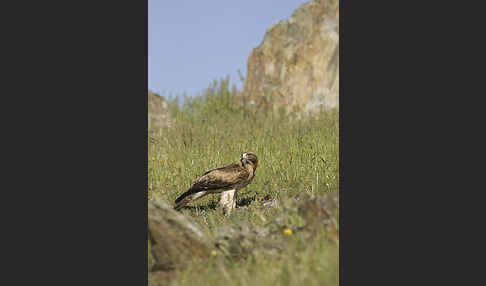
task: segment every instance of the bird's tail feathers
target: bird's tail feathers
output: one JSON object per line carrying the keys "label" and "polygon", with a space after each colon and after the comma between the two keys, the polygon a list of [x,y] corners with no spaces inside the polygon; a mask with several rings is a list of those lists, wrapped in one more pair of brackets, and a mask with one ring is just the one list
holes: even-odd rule
{"label": "bird's tail feathers", "polygon": [[183,207],[188,203],[192,201],[196,200],[207,194],[207,191],[199,189],[200,188],[191,188],[176,199],[175,202],[174,209],[177,210],[181,209]]}

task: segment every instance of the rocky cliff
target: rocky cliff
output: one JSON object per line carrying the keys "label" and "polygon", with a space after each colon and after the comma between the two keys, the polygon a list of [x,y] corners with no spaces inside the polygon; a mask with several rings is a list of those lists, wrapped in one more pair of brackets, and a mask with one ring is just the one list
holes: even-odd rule
{"label": "rocky cliff", "polygon": [[243,91],[237,99],[239,103],[254,105],[261,107],[273,109],[283,107],[287,110],[296,109],[302,111],[311,112],[323,107],[327,109],[338,107],[339,83],[339,5],[337,0],[313,0],[300,6],[289,19],[279,21],[267,30],[263,42],[253,50],[248,60],[248,70]]}

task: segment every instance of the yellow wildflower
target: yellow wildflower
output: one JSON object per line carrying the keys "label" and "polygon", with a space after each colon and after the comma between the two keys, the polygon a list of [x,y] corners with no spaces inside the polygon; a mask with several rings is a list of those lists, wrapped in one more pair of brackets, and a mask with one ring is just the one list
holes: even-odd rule
{"label": "yellow wildflower", "polygon": [[211,256],[216,256],[217,254],[218,253],[214,250],[211,251]]}
{"label": "yellow wildflower", "polygon": [[152,161],[155,161],[157,159],[154,157],[152,157]]}
{"label": "yellow wildflower", "polygon": [[288,228],[286,229],[282,232],[286,235],[292,235],[292,230]]}

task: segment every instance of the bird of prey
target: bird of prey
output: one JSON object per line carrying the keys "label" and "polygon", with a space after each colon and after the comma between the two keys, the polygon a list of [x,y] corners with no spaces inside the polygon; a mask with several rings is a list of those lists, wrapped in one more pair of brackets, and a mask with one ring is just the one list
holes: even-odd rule
{"label": "bird of prey", "polygon": [[242,154],[241,159],[229,165],[207,171],[203,175],[196,179],[190,189],[188,190],[176,199],[174,209],[179,210],[187,204],[196,200],[208,194],[222,193],[219,204],[222,208],[225,215],[229,215],[232,209],[236,207],[235,192],[251,183],[254,177],[258,164],[257,156],[252,152],[247,152]]}

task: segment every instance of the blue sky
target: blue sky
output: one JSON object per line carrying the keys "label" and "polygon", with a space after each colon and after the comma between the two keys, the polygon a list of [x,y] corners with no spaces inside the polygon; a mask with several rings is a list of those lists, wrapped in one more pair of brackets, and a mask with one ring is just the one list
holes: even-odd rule
{"label": "blue sky", "polygon": [[239,68],[246,78],[247,60],[253,48],[257,47],[263,39],[266,29],[280,19],[289,18],[295,9],[308,0],[261,0],[229,1],[220,0],[198,1],[180,0],[176,1],[148,0],[148,85],[149,89],[164,96],[181,94],[185,92],[192,97],[207,87],[211,81],[229,74],[232,82],[242,87],[237,72]]}

